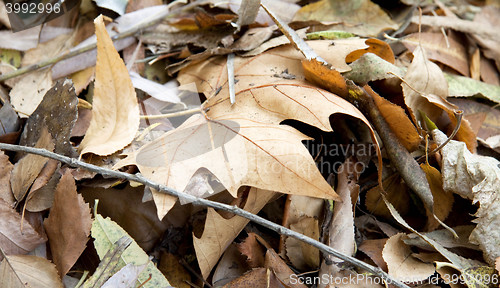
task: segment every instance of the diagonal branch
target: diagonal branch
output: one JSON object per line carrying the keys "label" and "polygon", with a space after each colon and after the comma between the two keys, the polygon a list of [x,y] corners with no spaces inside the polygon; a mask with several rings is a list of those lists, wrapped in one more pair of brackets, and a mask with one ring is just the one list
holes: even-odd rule
{"label": "diagonal branch", "polygon": [[379,268],[373,266],[350,256],[345,255],[322,243],[306,236],[274,223],[259,216],[253,214],[236,206],[232,206],[225,204],[201,198],[196,197],[192,195],[180,192],[161,184],[152,181],[139,174],[134,175],[118,171],[115,171],[90,164],[42,149],[23,146],[0,143],[0,149],[5,150],[30,153],[53,159],[69,165],[69,166],[83,168],[107,177],[113,177],[141,183],[163,193],[183,199],[190,202],[194,205],[205,206],[230,212],[250,220],[282,235],[293,237],[318,249],[324,253],[337,257],[357,267],[367,271],[381,278],[388,283],[400,288],[408,288],[410,287],[393,278]]}

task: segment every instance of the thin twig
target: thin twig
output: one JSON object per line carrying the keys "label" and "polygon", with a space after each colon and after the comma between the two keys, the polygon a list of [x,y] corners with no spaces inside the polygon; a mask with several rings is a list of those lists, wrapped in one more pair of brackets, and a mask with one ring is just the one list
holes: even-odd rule
{"label": "thin twig", "polygon": [[[0,82],[46,67],[55,64],[60,61],[65,60],[96,48],[96,43],[93,43],[76,50],[72,51],[68,53],[62,54],[53,58],[44,60],[34,64],[24,67],[12,72],[6,74],[0,75]],[[125,38],[131,36],[135,35],[137,32],[154,25],[166,18],[171,17],[190,9],[203,4],[207,1],[205,0],[199,0],[186,5],[185,5],[180,8],[176,9],[171,12],[167,12],[165,15],[161,14],[157,15],[150,20],[141,22],[125,31],[110,38],[114,41]]]}
{"label": "thin twig", "polygon": [[190,202],[194,205],[205,206],[230,212],[245,218],[280,234],[291,237],[310,245],[325,253],[332,255],[345,261],[357,267],[373,274],[381,278],[388,283],[401,288],[408,288],[410,287],[393,278],[379,268],[375,267],[357,259],[341,253],[331,247],[313,239],[272,222],[238,207],[196,197],[192,195],[180,192],[161,184],[152,181],[144,177],[140,173],[134,175],[118,171],[115,171],[97,166],[48,151],[44,149],[0,143],[0,149],[5,150],[30,153],[57,160],[72,167],[77,167],[86,169],[93,172],[98,173],[106,177],[113,177],[141,183],[163,193],[182,199],[186,202]]}
{"label": "thin twig", "polygon": [[161,119],[170,118],[188,115],[197,113],[201,113],[201,108],[199,107],[191,109],[187,110],[184,110],[172,113],[155,115],[141,115],[140,118],[143,119]]}

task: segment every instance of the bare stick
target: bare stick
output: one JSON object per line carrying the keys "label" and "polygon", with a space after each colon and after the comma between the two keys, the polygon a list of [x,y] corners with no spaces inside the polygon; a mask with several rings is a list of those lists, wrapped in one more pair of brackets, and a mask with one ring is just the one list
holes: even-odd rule
{"label": "bare stick", "polygon": [[347,262],[357,267],[367,271],[381,278],[388,283],[401,288],[408,288],[410,287],[393,278],[379,268],[370,265],[355,258],[345,255],[322,243],[311,238],[274,223],[259,216],[253,214],[236,206],[232,206],[225,204],[201,198],[196,197],[192,195],[180,192],[161,184],[152,181],[144,177],[140,173],[134,175],[118,171],[115,171],[90,164],[42,149],[23,146],[0,143],[0,149],[5,150],[30,153],[53,159],[69,165],[69,166],[83,168],[93,172],[98,173],[106,177],[113,177],[141,183],[163,193],[180,198],[195,205],[205,206],[230,212],[250,220],[282,235],[293,237],[318,249],[324,253],[330,254]]}

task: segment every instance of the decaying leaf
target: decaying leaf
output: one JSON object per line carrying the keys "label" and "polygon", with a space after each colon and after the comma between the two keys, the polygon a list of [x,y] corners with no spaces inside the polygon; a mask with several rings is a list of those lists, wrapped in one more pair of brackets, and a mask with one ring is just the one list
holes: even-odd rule
{"label": "decaying leaf", "polygon": [[15,200],[14,196],[12,192],[10,181],[11,176],[11,172],[14,167],[14,165],[9,161],[9,157],[2,151],[0,151],[0,199],[4,200],[9,205],[13,207]]}
{"label": "decaying leaf", "polygon": [[44,225],[48,236],[54,263],[56,264],[60,276],[63,277],[70,269],[84,250],[89,236],[92,223],[90,212],[89,205],[83,201],[83,197],[77,193],[74,179],[69,170],[62,176],[62,178],[56,188],[54,199],[54,203],[50,211],[49,217],[45,220]]}
{"label": "decaying leaf", "polygon": [[[208,208],[208,212],[206,218],[204,231],[201,238],[193,237],[193,242],[198,262],[202,275],[206,278],[221,256],[229,245],[243,229],[250,220],[239,216],[235,216],[230,219],[226,219],[221,216],[212,208]],[[275,194],[271,191],[251,188],[244,209],[252,213],[258,213],[264,206]]]}
{"label": "decaying leaf", "polygon": [[[464,143],[452,140],[442,149],[443,158],[441,171],[443,179],[443,187],[445,191],[450,191],[471,200],[475,203],[479,202],[479,208],[475,215],[478,219],[476,218],[477,226],[471,233],[470,240],[479,245],[484,254],[484,258],[488,263],[493,264],[495,260],[500,254],[497,245],[499,238],[497,231],[500,224],[500,203],[496,200],[498,197],[498,187],[500,187],[500,162],[494,158],[471,154],[466,148]],[[437,129],[432,131],[434,138],[439,145],[447,139],[446,135]]]}
{"label": "decaying leaf", "polygon": [[23,225],[23,229],[21,232],[21,216],[4,201],[0,199],[0,246],[6,255],[26,254],[34,249],[39,245],[47,241],[45,238],[37,233],[31,225],[25,221]]}
{"label": "decaying leaf", "polygon": [[336,21],[341,23],[334,29],[350,32],[358,35],[371,36],[375,36],[380,32],[387,29],[395,29],[398,27],[379,6],[368,0],[346,1],[323,0],[308,5],[300,9],[295,16],[294,20],[304,21],[308,20],[327,21]]}
{"label": "decaying leaf", "polygon": [[28,287],[51,288],[63,288],[64,286],[57,273],[56,267],[48,260],[41,257],[29,255],[14,255],[12,256],[7,256],[0,265],[0,278],[1,280],[0,287],[5,288],[23,288]]}
{"label": "decaying leaf", "polygon": [[402,240],[405,235],[404,233],[400,233],[389,238],[386,243],[383,250],[383,256],[388,268],[388,274],[397,279],[406,282],[416,282],[424,280],[434,274],[435,271],[434,264],[424,263],[411,256],[412,252],[410,248],[406,246]]}
{"label": "decaying leaf", "polygon": [[[46,92],[51,88],[53,83],[50,69],[46,69],[33,72],[20,78],[13,88],[10,93],[12,104],[20,114],[20,117],[26,117],[30,116],[42,100]],[[28,54],[23,59],[23,65],[28,65],[50,57],[56,56],[67,48],[68,42],[68,35],[60,35],[57,39],[41,44],[37,47],[27,52]]]}
{"label": "decaying leaf", "polygon": [[[452,209],[454,200],[452,193],[443,189],[441,173],[435,168],[426,163],[419,165],[426,174],[427,181],[428,181],[432,192],[435,205],[434,206],[434,214],[443,222],[448,216]],[[426,230],[431,231],[435,229],[440,226],[439,221],[438,223],[430,211],[426,211],[428,216],[428,221],[426,225]]]}
{"label": "decaying leaf", "polygon": [[124,63],[115,49],[111,40],[104,26],[103,17],[101,16],[94,21],[96,29],[97,41],[97,53],[96,76],[93,103],[93,116],[86,134],[79,147],[80,154],[90,153],[89,152],[99,155],[109,155],[123,148],[131,142],[135,136],[139,126],[139,109],[136,94]]}

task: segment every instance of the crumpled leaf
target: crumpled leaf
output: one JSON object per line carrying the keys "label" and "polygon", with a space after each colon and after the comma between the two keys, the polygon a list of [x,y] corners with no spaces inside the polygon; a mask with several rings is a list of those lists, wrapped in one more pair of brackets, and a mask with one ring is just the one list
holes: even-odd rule
{"label": "crumpled leaf", "polygon": [[91,153],[103,156],[109,155],[123,148],[131,142],[135,136],[139,126],[139,110],[135,90],[130,79],[126,67],[115,48],[104,26],[103,17],[101,16],[94,21],[96,29],[97,41],[97,52],[96,76],[93,102],[92,119],[86,134],[79,147],[80,154]]}
{"label": "crumpled leaf", "polygon": [[389,275],[404,282],[415,282],[424,280],[435,273],[434,265],[429,263],[424,263],[410,255],[413,253],[409,247],[403,242],[404,233],[398,233],[387,240],[383,250],[383,257],[388,267],[388,271]]}
{"label": "crumpled leaf", "polygon": [[[443,187],[445,191],[450,191],[459,195],[464,198],[470,199],[475,203],[479,202],[479,208],[475,215],[477,224],[476,228],[472,232],[470,238],[471,242],[478,244],[483,252],[485,260],[492,265],[496,258],[500,256],[500,251],[497,244],[500,240],[500,236],[497,232],[500,224],[500,202],[496,201],[499,192],[497,187],[500,187],[500,162],[494,158],[485,156],[475,155],[469,152],[466,148],[463,142],[451,140],[441,151],[443,158],[441,171],[443,178]],[[446,135],[437,129],[433,129],[432,133],[435,140],[439,145],[447,139]]]}
{"label": "crumpled leaf", "polygon": [[54,264],[53,264],[48,260],[41,257],[29,255],[15,255],[6,257],[0,265],[0,279],[2,279],[0,287],[4,288],[23,288],[27,287],[48,288],[63,288],[64,286],[58,275]]}
{"label": "crumpled leaf", "polygon": [[358,35],[369,36],[375,36],[380,32],[387,29],[397,29],[398,25],[391,20],[390,18],[379,6],[368,0],[345,1],[329,0],[323,0],[305,6],[298,11],[294,18],[297,21],[305,21],[309,20],[341,22],[335,29],[353,33]]}
{"label": "crumpled leaf", "polygon": [[[170,285],[163,275],[149,259],[148,255],[139,247],[135,241],[132,241],[129,247],[122,254],[119,266],[122,267],[129,263],[133,263],[135,265],[141,265],[147,263],[146,267],[140,275],[138,279],[138,283],[145,284],[141,287],[151,288],[158,287],[166,287]],[[91,233],[93,238],[95,239],[94,244],[98,254],[101,260],[108,251],[113,247],[114,243],[124,236],[130,239],[130,236],[119,226],[109,218],[104,219],[101,215],[97,214],[92,225]]]}
{"label": "crumpled leaf", "polygon": [[[37,233],[31,225],[25,221],[23,225],[23,229],[21,232],[21,216],[4,201],[0,199],[0,245],[6,255],[26,254],[34,249],[39,245],[47,241],[45,238]],[[4,257],[0,255],[0,259]]]}
{"label": "crumpled leaf", "polygon": [[69,271],[86,247],[92,223],[89,206],[83,199],[81,195],[77,194],[75,182],[69,169],[62,177],[56,188],[54,199],[54,203],[50,211],[49,217],[43,222],[48,236],[54,263],[56,264],[60,276],[63,277]]}
{"label": "crumpled leaf", "polygon": [[[239,216],[235,216],[230,219],[226,219],[221,216],[212,208],[208,208],[203,235],[199,239],[193,235],[193,242],[199,266],[203,277],[206,278],[209,276],[211,270],[217,263],[220,257],[229,245],[242,230],[250,220]],[[255,214],[257,214],[274,195],[272,191],[251,188],[245,205],[243,209]]]}
{"label": "crumpled leaf", "polygon": [[[424,112],[434,123],[437,123],[443,111],[447,113],[451,121],[453,126],[457,125],[457,120],[454,113],[458,111],[457,107],[446,100],[448,96],[448,89],[446,80],[442,71],[436,64],[428,60],[425,51],[421,46],[417,46],[413,52],[414,58],[405,75],[405,80],[402,84],[405,102],[411,113],[414,121],[421,118],[418,111]],[[465,142],[470,150],[474,152],[477,146],[476,137],[471,128],[467,120],[463,119],[456,136],[458,140]]]}

